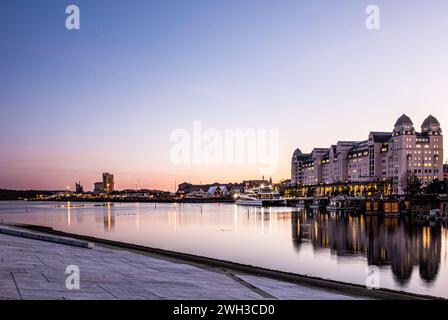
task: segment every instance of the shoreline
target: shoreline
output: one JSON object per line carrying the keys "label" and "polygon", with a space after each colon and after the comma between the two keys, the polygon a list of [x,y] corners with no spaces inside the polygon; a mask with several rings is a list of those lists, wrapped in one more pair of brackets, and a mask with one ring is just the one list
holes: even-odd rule
{"label": "shoreline", "polygon": [[[367,298],[324,290],[229,270],[190,263],[158,255],[106,245],[89,243],[88,248],[61,242],[63,238],[12,226],[0,228],[12,231],[16,234],[0,232],[0,276],[0,300],[169,300],[173,301],[180,300],[189,301],[208,300],[221,301],[232,300],[236,301],[321,300],[372,300]],[[78,287],[67,286],[67,268],[78,270]],[[51,236],[54,241],[47,241]],[[82,241],[73,239],[65,240]]]}
{"label": "shoreline", "polygon": [[201,203],[205,204],[216,203],[235,203],[234,199],[182,199],[174,200],[152,199],[88,199],[70,198],[68,199],[13,199],[0,199],[0,203],[10,201],[19,201],[32,203],[35,202],[73,202],[78,203],[82,202],[93,203]]}
{"label": "shoreline", "polygon": [[223,260],[190,254],[122,242],[81,235],[63,232],[49,227],[25,224],[9,224],[18,227],[54,235],[92,242],[101,246],[113,249],[120,249],[158,258],[160,259],[188,264],[208,269],[223,269],[255,276],[260,276],[272,279],[300,285],[311,288],[323,290],[334,293],[343,294],[374,299],[391,300],[447,300],[445,298],[389,289],[385,288],[370,290],[361,285],[348,283],[339,281],[275,270]]}

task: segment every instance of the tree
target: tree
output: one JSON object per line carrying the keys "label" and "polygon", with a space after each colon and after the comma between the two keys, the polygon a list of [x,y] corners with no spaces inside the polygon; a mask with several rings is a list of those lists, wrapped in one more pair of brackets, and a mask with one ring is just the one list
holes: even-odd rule
{"label": "tree", "polygon": [[412,173],[406,173],[403,177],[402,185],[405,193],[408,196],[414,196],[420,194],[422,191],[422,184],[421,179],[414,174]]}
{"label": "tree", "polygon": [[443,181],[438,180],[440,179],[435,179],[431,181],[426,188],[425,192],[428,194],[436,194],[445,193],[446,191],[446,183]]}

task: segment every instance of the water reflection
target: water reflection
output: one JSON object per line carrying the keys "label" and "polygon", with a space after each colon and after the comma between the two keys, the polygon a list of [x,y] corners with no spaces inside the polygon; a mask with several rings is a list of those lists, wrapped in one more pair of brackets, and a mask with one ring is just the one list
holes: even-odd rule
{"label": "water reflection", "polygon": [[438,222],[418,221],[414,219],[385,218],[374,216],[360,216],[335,212],[325,213],[312,213],[302,211],[294,212],[291,219],[293,244],[296,250],[300,251],[304,242],[310,242],[315,252],[325,249],[330,249],[332,253],[338,256],[363,255],[367,257],[368,265],[390,266],[396,281],[403,285],[407,283],[411,277],[415,266],[418,266],[421,279],[429,283],[433,282],[437,277],[440,268],[442,245],[442,230],[446,233],[446,223]]}
{"label": "water reflection", "polygon": [[71,207],[70,202],[66,203],[68,204],[67,207],[67,222],[69,228],[71,225]]}
{"label": "water reflection", "polygon": [[297,208],[267,208],[245,207],[228,204],[161,204],[139,203],[40,203],[6,202],[0,204],[0,220],[47,226],[61,231],[199,255],[288,272],[326,278],[363,285],[365,281],[365,271],[367,264],[380,266],[381,278],[381,287],[437,296],[448,297],[448,240],[447,222],[431,222],[408,219],[388,218],[331,212],[297,212]]}
{"label": "water reflection", "polygon": [[107,203],[104,208],[105,208],[104,214],[103,218],[104,228],[106,231],[110,231],[115,229],[115,221],[116,215],[111,213],[111,204],[109,203]]}

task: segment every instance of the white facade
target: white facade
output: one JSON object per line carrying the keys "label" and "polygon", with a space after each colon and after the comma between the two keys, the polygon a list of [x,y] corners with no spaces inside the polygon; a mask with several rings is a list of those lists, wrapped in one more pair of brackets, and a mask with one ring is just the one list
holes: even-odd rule
{"label": "white facade", "polygon": [[443,137],[440,125],[436,118],[432,116],[427,117],[421,127],[421,132],[416,132],[410,118],[403,114],[396,122],[392,132],[371,132],[367,140],[363,141],[341,141],[329,148],[316,148],[309,154],[303,154],[298,148],[294,153],[291,164],[291,184],[296,185],[305,185],[329,184],[341,182],[369,182],[387,180],[392,181],[394,194],[403,194],[407,175],[411,174],[419,177],[424,185],[435,179],[443,180]]}

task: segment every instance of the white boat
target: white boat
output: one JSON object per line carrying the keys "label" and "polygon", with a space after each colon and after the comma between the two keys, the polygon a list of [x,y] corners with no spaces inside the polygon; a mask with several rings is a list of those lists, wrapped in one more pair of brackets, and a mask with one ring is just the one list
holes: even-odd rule
{"label": "white boat", "polygon": [[237,205],[258,206],[286,206],[287,203],[285,198],[282,198],[278,192],[273,191],[272,187],[265,187],[261,187],[252,189],[244,193],[237,194],[235,197],[235,202]]}

